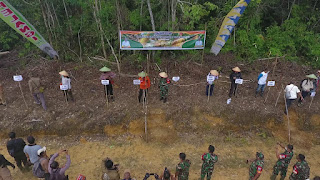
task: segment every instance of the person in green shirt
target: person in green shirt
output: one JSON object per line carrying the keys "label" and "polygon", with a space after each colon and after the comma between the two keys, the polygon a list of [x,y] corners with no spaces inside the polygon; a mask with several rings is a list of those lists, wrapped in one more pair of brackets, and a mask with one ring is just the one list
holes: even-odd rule
{"label": "person in green shirt", "polygon": [[176,171],[175,176],[177,180],[188,180],[189,172],[189,170],[191,163],[187,158],[186,160],[186,155],[185,153],[181,153],[179,154],[180,162],[176,167]]}
{"label": "person in green shirt", "polygon": [[281,176],[280,180],[284,180],[285,179],[288,167],[293,156],[293,146],[291,145],[290,144],[285,147],[283,147],[279,142],[278,144],[281,148],[285,149],[285,152],[280,154],[279,146],[278,148],[277,146],[276,158],[277,156],[278,160],[276,163],[276,164],[273,169],[273,175],[271,176],[271,180],[275,180],[277,176],[279,173],[279,171]]}
{"label": "person in green shirt", "polygon": [[207,180],[210,180],[213,173],[214,168],[214,164],[218,161],[218,157],[217,155],[213,153],[215,149],[214,146],[210,145],[208,149],[209,153],[206,153],[202,155],[202,160],[203,162],[201,170],[201,180],[204,180],[205,178],[205,176],[207,176]]}
{"label": "person in green shirt", "polygon": [[264,156],[262,152],[257,152],[256,154],[256,158],[251,160],[247,160],[247,163],[251,162],[251,164],[249,170],[249,180],[257,180],[260,176],[262,172],[264,165],[264,160],[263,162]]}
{"label": "person in green shirt", "polygon": [[299,154],[297,157],[298,162],[293,166],[293,171],[290,177],[288,178],[291,180],[304,180],[309,179],[310,175],[310,168],[308,164],[305,160],[305,156],[303,154]]}
{"label": "person in green shirt", "polygon": [[160,100],[164,100],[163,101],[165,104],[167,100],[168,92],[169,88],[170,80],[168,77],[167,73],[163,72],[161,72],[160,74],[159,72],[160,80],[159,84],[160,92]]}

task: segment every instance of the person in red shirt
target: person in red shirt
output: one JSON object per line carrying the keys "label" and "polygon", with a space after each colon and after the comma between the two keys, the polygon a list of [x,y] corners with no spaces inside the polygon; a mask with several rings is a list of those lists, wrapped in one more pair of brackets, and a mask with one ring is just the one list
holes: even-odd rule
{"label": "person in red shirt", "polygon": [[140,104],[141,101],[142,95],[145,102],[146,100],[147,92],[151,85],[150,79],[147,74],[143,71],[138,74],[140,82],[140,89],[138,99]]}

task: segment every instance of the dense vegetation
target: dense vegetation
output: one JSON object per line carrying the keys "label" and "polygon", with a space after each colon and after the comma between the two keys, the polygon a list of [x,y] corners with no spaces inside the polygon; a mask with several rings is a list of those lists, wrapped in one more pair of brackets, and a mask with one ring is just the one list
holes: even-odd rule
{"label": "dense vegetation", "polygon": [[[203,30],[207,27],[206,53],[208,52],[217,35],[221,24],[225,16],[238,1],[233,0],[118,0],[10,0],[11,4],[24,15],[59,53],[61,58],[65,60],[87,61],[89,57],[100,55],[113,62],[119,54],[118,30],[153,30],[151,12],[153,15],[155,30],[161,31],[172,30]],[[221,53],[233,52],[239,60],[251,61],[260,58],[280,56],[284,56],[288,59],[297,61],[314,66],[320,66],[320,12],[320,1],[316,0],[252,0],[236,27],[235,34],[229,40]],[[9,50],[20,47],[20,56],[26,55],[32,51],[39,51],[35,46],[29,43],[2,21],[0,21],[0,50]],[[158,51],[155,56],[159,58],[163,56],[183,57],[182,54],[190,54],[198,58],[201,51]],[[144,60],[143,52],[121,51],[121,57],[138,56],[131,59]],[[111,46],[115,49],[113,54]],[[147,10],[150,5],[151,11]]]}

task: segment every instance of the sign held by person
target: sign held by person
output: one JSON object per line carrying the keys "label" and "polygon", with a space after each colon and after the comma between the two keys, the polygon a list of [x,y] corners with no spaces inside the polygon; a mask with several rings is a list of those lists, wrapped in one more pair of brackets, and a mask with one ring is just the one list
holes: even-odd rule
{"label": "sign held by person", "polygon": [[140,85],[141,81],[138,79],[134,80],[133,79],[133,84],[136,85]]}
{"label": "sign held by person", "polygon": [[267,86],[270,86],[268,87],[272,86],[271,87],[274,86],[275,86],[275,81],[268,81]]}
{"label": "sign held by person", "polygon": [[171,79],[176,82],[180,80],[180,77],[178,76],[174,77]]}
{"label": "sign held by person", "polygon": [[68,85],[60,85],[60,90],[66,91],[67,89],[68,91]]}
{"label": "sign held by person", "polygon": [[14,77],[13,75],[13,80],[17,82],[19,82],[23,80],[23,79],[22,75],[15,75]]}
{"label": "sign held by person", "polygon": [[101,84],[104,85],[109,85],[109,80],[101,80]]}
{"label": "sign held by person", "polygon": [[235,83],[238,84],[243,84],[243,79],[235,79]]}

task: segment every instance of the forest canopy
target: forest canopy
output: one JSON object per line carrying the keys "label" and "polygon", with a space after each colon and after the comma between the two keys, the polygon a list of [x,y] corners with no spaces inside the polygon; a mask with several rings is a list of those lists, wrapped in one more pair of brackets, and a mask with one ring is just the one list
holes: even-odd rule
{"label": "forest canopy", "polygon": [[[114,61],[120,54],[118,30],[136,30],[148,31],[152,30],[161,31],[207,30],[206,50],[207,54],[216,37],[224,18],[238,1],[234,0],[217,0],[213,1],[205,0],[9,0],[11,4],[26,17],[54,48],[60,54],[60,58],[67,61],[86,61],[88,57],[101,56],[110,61]],[[236,26],[235,31],[222,49],[221,53],[232,52],[238,60],[253,61],[260,58],[282,56],[289,60],[316,67],[320,67],[320,0],[252,0]],[[0,51],[19,49],[19,55],[24,56],[40,50],[17,33],[4,22],[0,20]],[[163,56],[175,56],[183,54],[191,54],[196,55],[202,53],[198,50],[190,51],[157,51],[155,56],[159,58]],[[125,57],[136,56],[144,52],[122,51],[121,56]]]}

